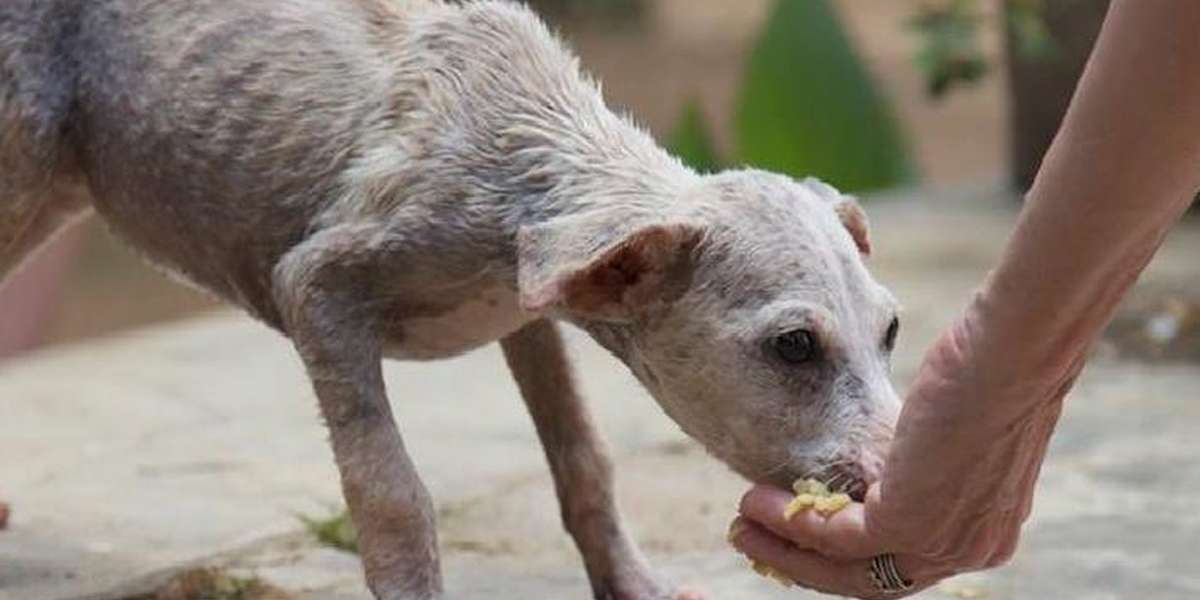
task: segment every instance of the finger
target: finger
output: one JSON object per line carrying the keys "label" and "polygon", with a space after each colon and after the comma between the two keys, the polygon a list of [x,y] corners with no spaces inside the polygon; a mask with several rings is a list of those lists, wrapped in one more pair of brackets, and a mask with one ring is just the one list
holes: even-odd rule
{"label": "finger", "polygon": [[855,503],[828,517],[812,510],[802,511],[789,519],[785,518],[785,509],[792,499],[792,495],[773,488],[760,486],[754,488],[744,496],[740,508],[740,513],[802,549],[814,550],[829,557],[847,559],[858,559],[867,558],[890,551],[866,529],[863,505]]}
{"label": "finger", "polygon": [[859,560],[848,563],[833,560],[812,552],[799,549],[758,524],[743,520],[744,524],[733,543],[736,548],[752,560],[769,566],[776,571],[795,581],[800,586],[828,594],[869,598],[878,594],[870,580],[867,562]]}

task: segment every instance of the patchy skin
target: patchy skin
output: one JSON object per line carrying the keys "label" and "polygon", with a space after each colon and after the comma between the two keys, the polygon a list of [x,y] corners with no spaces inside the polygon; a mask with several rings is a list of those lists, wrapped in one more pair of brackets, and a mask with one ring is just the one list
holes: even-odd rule
{"label": "patchy skin", "polygon": [[385,347],[385,354],[390,358],[405,360],[433,360],[453,357],[508,336],[539,317],[522,309],[514,291],[497,287],[480,291],[478,297],[464,301],[437,316],[412,318],[403,320],[400,325],[401,336]]}
{"label": "patchy skin", "polygon": [[[648,134],[610,110],[571,54],[527,8],[494,0],[447,5],[429,0],[8,0],[0,1],[0,276],[8,275],[67,223],[93,211],[153,264],[233,304],[289,337],[306,366],[327,425],[347,504],[358,530],[366,581],[378,600],[443,599],[433,505],[402,442],[382,380],[381,359],[433,360],[499,341],[531,414],[553,473],[565,524],[580,551],[596,597],[607,600],[699,599],[661,582],[626,533],[612,497],[612,467],[576,385],[554,321],[573,322],[625,363],[668,414],[718,458],[751,480],[784,485],[805,476],[836,478],[851,492],[876,476],[900,406],[888,380],[888,351],[881,342],[896,311],[895,300],[868,274],[862,258],[871,251],[865,216],[854,201],[826,185],[751,170],[701,176],[659,148]],[[769,350],[772,337],[802,327],[821,345],[819,361],[789,366]]]}

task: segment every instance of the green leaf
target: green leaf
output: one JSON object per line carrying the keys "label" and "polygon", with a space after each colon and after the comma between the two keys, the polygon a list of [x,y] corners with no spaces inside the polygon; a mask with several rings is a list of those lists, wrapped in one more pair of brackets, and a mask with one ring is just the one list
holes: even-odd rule
{"label": "green leaf", "polygon": [[326,517],[311,517],[302,515],[298,516],[310,534],[314,536],[321,544],[352,553],[358,553],[358,535],[347,510],[342,509],[334,512]]}
{"label": "green leaf", "polygon": [[979,42],[979,33],[982,17],[978,14],[974,0],[957,0],[945,5],[925,5],[907,25],[917,34],[921,45],[915,60],[925,79],[928,94],[934,98],[941,98],[955,87],[979,81],[988,71],[988,63]]}
{"label": "green leaf", "polygon": [[1045,61],[1059,58],[1060,49],[1050,32],[1044,17],[1044,6],[1040,0],[1012,0],[1006,4],[1005,12],[1017,56],[1024,61]]}
{"label": "green leaf", "polygon": [[877,91],[827,0],[779,0],[749,61],[737,115],[738,159],[755,166],[798,176],[815,175],[847,191],[866,191],[909,183],[915,176],[902,137],[883,97]]}
{"label": "green leaf", "polygon": [[687,164],[698,171],[711,173],[722,169],[722,163],[713,143],[704,114],[698,102],[692,101],[688,103],[668,139],[667,148]]}

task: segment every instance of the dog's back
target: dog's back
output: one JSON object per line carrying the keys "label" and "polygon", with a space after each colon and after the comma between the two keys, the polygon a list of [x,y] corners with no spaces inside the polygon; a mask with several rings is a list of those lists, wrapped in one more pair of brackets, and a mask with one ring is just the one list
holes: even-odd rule
{"label": "dog's back", "polygon": [[121,236],[165,268],[272,323],[276,321],[270,297],[272,266],[285,251],[302,238],[322,203],[337,193],[337,174],[358,149],[359,135],[384,114],[388,74],[384,36],[398,29],[396,8],[385,0],[163,0],[89,0],[83,8],[77,42],[82,74],[75,117],[84,133],[77,139],[81,163],[92,189],[96,210]]}
{"label": "dog's back", "polygon": [[[521,185],[508,158],[552,160],[560,142],[653,148],[652,142],[606,110],[597,91],[579,76],[577,65],[531,13],[506,2],[451,4],[421,0],[0,0],[0,49],[6,85],[0,117],[9,148],[0,149],[0,160],[22,164],[0,171],[0,187],[34,189],[30,181],[60,180],[64,169],[86,182],[94,208],[115,231],[161,266],[274,324],[271,272],[281,256],[321,225],[315,221],[337,203],[337,219],[373,219],[400,202],[419,204],[450,223],[463,221],[462,198],[483,193],[472,212],[473,241],[507,245],[509,220],[491,213],[495,199],[529,196],[524,188],[496,194],[497,183]],[[12,226],[0,222],[0,277],[4,273],[5,233],[31,230],[18,219],[31,219],[30,202],[53,202],[42,198],[13,202],[13,194],[1,194],[0,205]],[[530,152],[488,150],[500,131],[510,131]],[[572,152],[606,152],[605,148],[577,147]],[[20,182],[4,172],[29,172]]]}

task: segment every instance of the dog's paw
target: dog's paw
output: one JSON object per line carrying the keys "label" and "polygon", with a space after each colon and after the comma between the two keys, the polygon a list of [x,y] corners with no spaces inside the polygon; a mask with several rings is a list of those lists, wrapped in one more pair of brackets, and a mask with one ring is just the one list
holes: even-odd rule
{"label": "dog's paw", "polygon": [[696,588],[688,586],[682,586],[675,590],[668,598],[668,600],[709,600],[708,595]]}
{"label": "dog's paw", "polygon": [[594,596],[599,600],[708,600],[707,595],[693,587],[684,586],[673,589],[663,584],[656,578],[646,573],[636,573],[614,579],[600,588]]}

